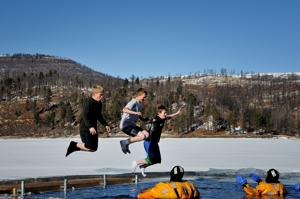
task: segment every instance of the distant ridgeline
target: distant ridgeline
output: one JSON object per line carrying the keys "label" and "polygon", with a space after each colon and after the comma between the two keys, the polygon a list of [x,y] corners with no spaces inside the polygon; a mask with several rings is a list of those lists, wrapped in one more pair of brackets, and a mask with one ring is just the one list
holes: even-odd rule
{"label": "distant ridgeline", "polygon": [[92,85],[99,84],[106,88],[110,88],[123,83],[123,80],[91,69],[86,66],[67,58],[61,58],[54,56],[39,54],[32,55],[19,53],[17,54],[0,56],[0,79],[1,85],[7,88],[8,87],[19,85],[24,84],[31,87],[38,86],[70,86],[74,88],[79,87],[87,87],[91,88]]}
{"label": "distant ridgeline", "polygon": [[45,74],[52,70],[52,72],[56,71],[60,75],[66,74],[71,75],[69,74],[80,76],[88,76],[91,78],[100,78],[108,75],[98,72],[97,72],[81,64],[70,59],[54,56],[42,54],[34,54],[36,55],[26,54],[17,53],[12,55],[4,55],[0,56],[0,76],[12,76],[17,73],[24,73],[28,74],[32,73],[37,74],[41,72]]}

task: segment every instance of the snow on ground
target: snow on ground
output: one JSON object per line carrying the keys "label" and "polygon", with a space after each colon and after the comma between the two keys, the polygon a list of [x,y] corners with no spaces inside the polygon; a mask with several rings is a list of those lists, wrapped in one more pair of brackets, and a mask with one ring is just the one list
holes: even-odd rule
{"label": "snow on ground", "polygon": [[[99,139],[99,146],[98,151],[94,153],[84,152],[75,152],[65,158],[66,150],[71,140],[80,141],[80,138],[67,138],[65,139],[10,139],[0,140],[0,180],[56,176],[77,175],[88,175],[130,173],[132,161],[145,158],[145,154],[142,142],[136,143],[130,145],[131,154],[123,154],[120,148],[120,138]],[[267,170],[271,168],[275,168],[280,172],[299,172],[300,159],[298,156],[300,143],[300,139],[289,139],[285,138],[269,139],[263,139],[245,138],[241,139],[207,138],[203,139],[195,138],[166,138],[161,140],[159,144],[162,156],[162,163],[147,168],[145,172],[154,172],[169,171],[174,165],[180,165],[184,167],[186,171],[207,171],[210,169],[232,169],[253,168]]]}

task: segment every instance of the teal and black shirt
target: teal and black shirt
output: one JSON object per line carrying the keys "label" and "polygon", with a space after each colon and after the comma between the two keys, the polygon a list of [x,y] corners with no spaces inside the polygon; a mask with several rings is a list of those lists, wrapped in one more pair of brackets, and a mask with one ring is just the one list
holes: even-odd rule
{"label": "teal and black shirt", "polygon": [[164,127],[164,122],[165,124],[166,119],[162,119],[158,116],[157,116],[153,119],[155,119],[155,122],[151,123],[151,125],[149,131],[149,139],[148,137],[147,141],[154,142],[158,143],[160,140],[161,135],[163,127]]}

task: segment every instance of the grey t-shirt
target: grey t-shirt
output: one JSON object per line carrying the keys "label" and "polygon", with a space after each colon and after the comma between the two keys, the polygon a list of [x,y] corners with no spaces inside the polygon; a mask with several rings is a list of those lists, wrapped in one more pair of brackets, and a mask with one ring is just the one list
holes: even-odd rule
{"label": "grey t-shirt", "polygon": [[[122,118],[120,124],[120,129],[122,130],[124,127],[129,126],[136,126],[136,122],[138,121],[139,117],[139,116],[134,114],[122,113]],[[142,105],[139,101],[134,98],[129,102],[128,102],[126,106],[124,106],[132,111],[139,112],[141,112]]]}

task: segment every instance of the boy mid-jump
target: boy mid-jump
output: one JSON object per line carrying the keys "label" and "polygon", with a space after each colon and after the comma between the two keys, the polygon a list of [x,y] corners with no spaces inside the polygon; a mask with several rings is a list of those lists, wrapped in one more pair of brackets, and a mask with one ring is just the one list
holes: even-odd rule
{"label": "boy mid-jump", "polygon": [[88,98],[84,104],[82,115],[82,117],[80,121],[80,135],[82,142],[78,142],[71,141],[67,150],[66,157],[72,153],[76,151],[84,151],[93,152],[97,151],[98,147],[98,140],[97,121],[98,121],[103,125],[105,126],[107,132],[110,132],[110,128],[105,120],[102,115],[102,104],[101,99],[102,101],[104,91],[102,87],[98,85],[94,85],[92,89],[92,96]]}
{"label": "boy mid-jump", "polygon": [[138,89],[136,93],[136,97],[134,98],[129,102],[127,104],[123,109],[122,112],[123,112],[122,117],[120,124],[120,129],[125,133],[130,136],[132,136],[128,139],[122,140],[120,142],[121,148],[124,154],[129,153],[130,153],[129,146],[129,144],[147,139],[149,137],[149,133],[147,131],[136,125],[136,124],[139,118],[143,121],[150,121],[150,119],[148,118],[143,118],[142,115],[141,111],[142,107],[142,104],[147,96],[147,92],[145,89],[141,88],[139,89]]}
{"label": "boy mid-jump", "polygon": [[145,172],[145,168],[152,165],[159,163],[161,163],[161,156],[159,147],[158,143],[159,143],[162,131],[166,120],[172,118],[180,113],[182,109],[181,108],[176,112],[172,114],[168,115],[167,114],[167,109],[164,105],[160,105],[157,109],[157,115],[153,120],[150,127],[149,132],[149,138],[144,141],[144,148],[146,152],[146,158],[137,161],[133,161],[132,166],[132,172],[134,173],[138,164],[141,171],[141,172],[144,177],[146,176]]}

